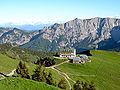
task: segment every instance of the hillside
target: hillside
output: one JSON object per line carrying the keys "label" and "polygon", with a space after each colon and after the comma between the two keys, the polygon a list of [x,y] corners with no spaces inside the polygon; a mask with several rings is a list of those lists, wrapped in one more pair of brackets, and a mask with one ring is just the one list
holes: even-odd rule
{"label": "hillside", "polygon": [[[0,54],[0,72],[7,73],[8,73],[14,69],[16,69],[17,66],[19,62],[19,60],[15,60],[8,57],[2,54]],[[31,74],[33,70],[34,70],[35,66],[34,64],[30,63],[26,63],[27,66]]]}
{"label": "hillside", "polygon": [[[1,54],[0,55],[0,72],[2,73],[9,74],[12,70],[16,69],[17,66],[19,62],[19,60],[12,59],[5,55]],[[51,72],[54,78],[52,79],[58,84],[59,81],[64,78],[64,77],[58,74],[59,73],[54,70],[50,68],[48,68],[44,71],[48,73],[49,72]],[[35,69],[37,65],[36,65],[32,63],[27,62],[25,63],[29,71],[30,75],[32,75],[34,70],[35,70]],[[16,79],[18,79],[20,78],[15,79],[16,78],[10,78],[9,80],[11,80],[8,82],[6,82],[7,79],[3,81],[2,79],[0,82],[0,88],[1,87],[3,87],[4,88],[6,84],[5,83],[8,83],[13,79],[14,79],[17,81],[20,81]],[[40,90],[46,90],[47,87],[45,83],[45,87],[43,84],[43,89],[41,88]],[[13,90],[17,90],[15,88],[17,88],[17,86],[15,87],[12,87],[13,86],[15,85],[13,85],[11,86],[12,88],[10,89]],[[62,61],[56,61],[57,63],[58,64],[62,62],[63,61],[65,60],[60,60]],[[10,90],[8,88],[10,87],[5,87],[7,88],[2,90]],[[36,82],[37,83],[33,84],[36,86],[32,88],[37,88],[37,85],[36,85],[35,84],[38,83]],[[1,79],[4,77],[0,76],[0,80]],[[28,80],[28,82],[26,84],[28,83],[29,85],[29,81],[32,82],[32,81]],[[53,89],[55,88],[51,89],[49,90],[55,90]],[[3,85],[1,82],[4,82]],[[14,84],[16,85],[17,84],[13,83]],[[20,82],[18,85],[20,84],[21,86]],[[24,88],[26,88],[25,85]],[[18,89],[21,90],[21,89],[22,88]],[[15,89],[11,89],[13,88],[14,88]],[[23,88],[22,90],[24,90]],[[30,90],[32,90],[31,88]],[[1,85],[2,84],[2,86]]]}
{"label": "hillside", "polygon": [[26,79],[18,78],[7,78],[5,79],[0,81],[0,89],[3,90],[60,90],[60,89],[53,86],[48,85],[45,83],[35,81]]}
{"label": "hillside", "polygon": [[1,53],[13,59],[20,60],[28,62],[32,62],[33,63],[37,62],[37,60],[39,60],[41,58],[50,57],[54,57],[52,56],[56,53],[48,52],[42,52],[34,51],[27,49],[25,49],[17,47],[13,47],[10,43],[5,43],[7,44],[0,44],[0,53]]}
{"label": "hillside", "polygon": [[16,60],[14,60],[4,55],[0,54],[0,72],[7,72],[12,70],[16,68],[18,63],[20,62]]}
{"label": "hillside", "polygon": [[[85,63],[84,65],[78,64],[76,64],[70,63],[66,61],[62,61],[58,63],[57,64],[50,67],[46,68],[46,72],[51,72],[54,78],[53,78],[56,83],[57,83],[63,78],[67,78],[66,80],[67,86],[67,90],[69,90],[68,80],[72,87],[74,83],[77,80],[89,82],[93,81],[97,90],[119,90],[120,88],[119,74],[120,72],[120,52],[100,51],[102,50],[92,50],[91,52],[93,56],[90,56],[91,62]],[[4,55],[0,54],[0,72],[8,73],[9,72],[14,69],[15,69],[18,64],[19,61],[17,60],[12,59]],[[26,63],[27,66],[29,70],[29,71],[31,75],[33,71],[36,66],[36,65],[30,63]],[[11,79],[10,77],[10,81],[12,81]],[[2,87],[5,85],[1,84],[3,85]],[[12,79],[14,79],[13,77]],[[2,82],[4,82],[3,80]]]}
{"label": "hillside", "polygon": [[[120,53],[118,52],[119,53],[115,52],[101,51],[92,50],[94,51],[91,51],[91,52],[93,56],[88,57],[93,61],[87,63],[83,65],[79,64],[66,63],[59,66],[56,68],[59,70],[66,73],[71,79],[75,81],[77,80],[90,82],[93,81],[95,83],[96,87],[97,90],[120,90],[120,82],[119,78],[120,80],[119,74],[120,76]],[[70,80],[71,84],[73,84],[73,81]]]}

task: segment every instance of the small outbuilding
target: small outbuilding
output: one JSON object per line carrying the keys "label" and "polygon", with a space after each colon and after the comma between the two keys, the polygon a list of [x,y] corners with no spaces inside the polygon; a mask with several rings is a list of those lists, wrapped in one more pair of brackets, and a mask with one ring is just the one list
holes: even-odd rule
{"label": "small outbuilding", "polygon": [[83,64],[87,62],[91,62],[91,59],[90,61],[87,55],[81,55],[78,57],[74,57],[72,60],[73,63],[79,63]]}
{"label": "small outbuilding", "polygon": [[80,59],[81,61],[80,57],[74,57],[73,59],[73,63],[80,63]]}

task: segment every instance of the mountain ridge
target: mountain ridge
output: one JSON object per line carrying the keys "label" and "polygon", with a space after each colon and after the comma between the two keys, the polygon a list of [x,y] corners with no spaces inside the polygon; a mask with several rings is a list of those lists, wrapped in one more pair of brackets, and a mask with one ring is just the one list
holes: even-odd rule
{"label": "mountain ridge", "polygon": [[[86,19],[79,19],[77,18],[73,20],[71,20],[65,23],[60,24],[56,23],[47,27],[45,27],[42,29],[41,30],[32,32],[27,34],[22,32],[19,33],[18,31],[11,34],[11,33],[4,36],[4,38],[1,38],[1,35],[3,35],[3,33],[2,34],[0,29],[0,43],[16,43],[14,44],[24,48],[34,49],[40,51],[44,51],[44,49],[47,51],[55,51],[61,49],[59,48],[70,47],[68,48],[72,47],[78,49],[78,48],[93,49],[102,49],[102,47],[106,47],[110,45],[112,46],[118,44],[119,44],[120,40],[120,31],[119,33],[120,27],[120,19],[114,18],[104,18],[94,17],[96,18]],[[2,31],[4,32],[5,30]],[[9,35],[9,40],[8,38]],[[14,31],[16,31],[15,29]],[[11,38],[12,36],[12,40]],[[37,49],[38,48],[40,49]]]}

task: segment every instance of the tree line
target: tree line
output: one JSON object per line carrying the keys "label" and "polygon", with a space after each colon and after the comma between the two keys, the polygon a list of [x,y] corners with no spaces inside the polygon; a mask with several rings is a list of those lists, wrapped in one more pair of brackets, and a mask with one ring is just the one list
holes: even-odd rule
{"label": "tree line", "polygon": [[29,71],[28,73],[28,69],[25,64],[25,62],[24,64],[21,60],[18,65],[16,70],[17,76],[23,78],[30,79],[40,82],[44,82],[50,85],[57,86],[60,88],[65,89],[66,89],[67,85],[67,84],[63,78],[62,80],[58,82],[58,85],[53,79],[53,77],[51,72],[47,73],[45,70],[44,66],[39,64],[35,69],[33,72],[33,73],[30,77]]}
{"label": "tree line", "polygon": [[5,55],[13,59],[20,60],[27,62],[31,62],[34,63],[38,61],[36,60],[39,60],[41,58],[49,58],[47,57],[52,58],[55,54],[55,52],[49,52],[35,51],[29,49],[17,47],[13,47],[10,43],[6,43],[4,44],[0,44],[0,53]]}
{"label": "tree line", "polygon": [[[32,75],[30,76],[28,69],[25,64],[25,62],[24,64],[21,60],[18,65],[16,70],[17,74],[18,77],[30,79],[40,82],[44,82],[50,85],[56,86],[62,89],[66,90],[67,88],[67,84],[65,80],[66,79],[62,79],[57,83],[53,80],[53,76],[51,72],[47,73],[45,70],[44,66],[40,64],[36,67]],[[77,81],[76,82],[73,86],[73,90],[96,90],[95,87],[95,86],[93,82],[89,83],[85,82],[80,82],[79,80]]]}
{"label": "tree line", "polygon": [[47,58],[41,58],[38,60],[36,60],[38,61],[34,63],[38,65],[44,65],[42,66],[48,67],[54,65],[55,65],[56,61],[55,63],[55,58],[45,57]]}

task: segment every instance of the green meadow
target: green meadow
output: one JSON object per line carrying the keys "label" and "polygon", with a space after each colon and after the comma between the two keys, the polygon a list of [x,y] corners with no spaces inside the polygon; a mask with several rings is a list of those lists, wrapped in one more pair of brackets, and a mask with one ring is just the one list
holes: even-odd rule
{"label": "green meadow", "polygon": [[[88,58],[92,61],[84,64],[77,64],[69,63],[65,63],[61,65],[56,67],[59,70],[67,74],[71,79],[75,81],[77,80],[89,82],[93,81],[97,90],[120,90],[120,54],[119,52],[115,52],[96,50],[92,50],[91,52],[93,56],[91,56]],[[58,90],[58,88],[53,87],[55,86],[50,86],[46,84],[41,82],[41,83],[31,80],[22,79],[20,78],[15,78],[11,77],[0,81],[0,89],[3,90],[16,90],[16,88],[18,88],[17,90]],[[0,72],[8,73],[12,70],[16,68],[19,62],[19,60],[15,60],[8,57],[4,55],[0,54]],[[50,68],[48,68],[47,67],[46,72],[51,72],[54,80],[57,83],[64,77],[54,70]],[[36,68],[36,65],[31,63],[26,63],[27,68],[28,67],[30,74],[32,74],[34,69]],[[60,61],[55,61],[58,63],[64,62],[66,60],[62,60]],[[71,84],[72,85],[74,84],[70,79],[69,81]],[[8,89],[9,88],[11,89]]]}
{"label": "green meadow", "polygon": [[0,90],[61,90],[59,88],[52,86],[42,82],[39,82],[27,79],[20,78],[16,78],[10,77],[12,78],[7,78],[3,80],[0,81]]}
{"label": "green meadow", "polygon": [[91,51],[91,52],[93,56],[90,56],[91,62],[88,62],[83,65],[79,64],[66,63],[59,66],[56,68],[64,72],[72,79],[76,81],[77,80],[91,82],[91,81],[94,82],[97,90],[120,90],[120,53],[118,52],[101,51],[93,50],[95,51]]}

